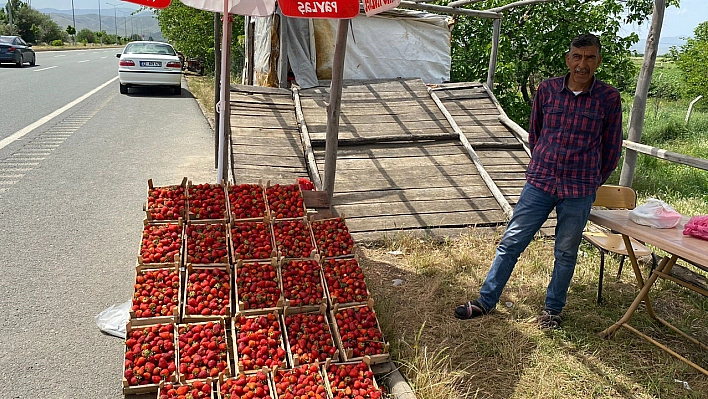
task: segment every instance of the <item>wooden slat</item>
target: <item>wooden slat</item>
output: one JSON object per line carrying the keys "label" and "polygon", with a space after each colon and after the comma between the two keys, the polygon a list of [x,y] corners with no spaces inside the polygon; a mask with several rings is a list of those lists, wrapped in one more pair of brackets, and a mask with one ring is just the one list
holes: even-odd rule
{"label": "wooden slat", "polygon": [[274,146],[268,145],[242,144],[232,144],[232,153],[239,154],[259,156],[263,155],[270,156],[290,156],[303,157],[303,152],[299,147],[290,145]]}
{"label": "wooden slat", "polygon": [[[406,181],[402,176],[400,179],[394,179],[377,177],[373,177],[369,179],[362,179],[358,180],[352,179],[335,181],[335,193],[357,192],[361,192],[378,190],[397,189],[409,190],[410,189],[421,189],[420,183]],[[477,176],[457,176],[448,178],[434,177],[429,179],[430,184],[429,188],[441,188],[448,187],[453,184],[457,187],[478,187],[484,184],[482,180]]]}
{"label": "wooden slat", "polygon": [[400,234],[410,235],[414,237],[429,239],[437,239],[444,240],[450,237],[457,237],[465,234],[469,234],[473,228],[475,232],[484,231],[491,235],[499,228],[491,227],[469,226],[470,227],[448,227],[440,228],[436,227],[421,229],[420,228],[407,230],[397,229],[393,230],[367,231],[355,232],[351,234],[356,243],[378,242],[386,238],[393,238]]}
{"label": "wooden slat", "polygon": [[264,166],[285,167],[293,168],[294,167],[305,168],[303,157],[291,156],[281,156],[259,155],[234,154],[234,162],[237,162],[242,165]]}
{"label": "wooden slat", "polygon": [[[424,113],[392,114],[382,114],[377,113],[365,115],[363,114],[340,115],[341,124],[356,124],[395,123],[412,123],[437,121],[446,124],[446,121],[435,118],[432,115]],[[326,123],[326,113],[324,111],[320,113],[316,112],[311,112],[307,114],[306,119],[308,126]],[[490,117],[490,120],[497,121],[497,117]]]}
{"label": "wooden slat", "polygon": [[356,191],[350,192],[338,192],[335,194],[336,202],[340,204],[373,203],[383,202],[427,200],[436,199],[446,200],[451,199],[470,198],[474,199],[485,198],[491,199],[492,196],[488,189],[480,181],[480,184],[461,187],[446,186],[440,187],[416,187],[405,189],[399,189],[393,188],[377,190]]}
{"label": "wooden slat", "polygon": [[486,211],[482,212],[474,211],[462,212],[435,214],[403,215],[373,217],[354,217],[347,213],[347,225],[351,233],[366,231],[398,230],[408,228],[445,227],[457,227],[479,225],[490,225],[504,223],[505,219],[501,211]]}
{"label": "wooden slat", "polygon": [[232,92],[238,92],[253,93],[275,95],[280,95],[287,96],[291,95],[291,91],[289,89],[279,88],[275,88],[258,86],[235,84],[231,84],[230,88]]}
{"label": "wooden slat", "polygon": [[493,198],[471,198],[467,199],[453,199],[421,201],[401,201],[370,203],[338,204],[336,199],[333,202],[338,212],[345,214],[347,218],[359,215],[391,216],[400,215],[440,214],[475,211],[495,211],[500,210],[499,206]]}

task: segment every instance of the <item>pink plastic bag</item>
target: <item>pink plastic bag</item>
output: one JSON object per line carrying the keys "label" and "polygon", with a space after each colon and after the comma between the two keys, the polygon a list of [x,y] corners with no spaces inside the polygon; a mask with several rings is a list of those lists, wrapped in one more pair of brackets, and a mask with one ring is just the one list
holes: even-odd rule
{"label": "pink plastic bag", "polygon": [[638,224],[644,225],[656,228],[673,228],[679,223],[682,217],[674,208],[665,202],[654,198],[648,198],[645,203],[636,207],[636,208],[629,212],[629,219]]}
{"label": "pink plastic bag", "polygon": [[690,235],[694,237],[703,239],[708,241],[708,215],[701,216],[694,216],[685,224],[683,234],[686,235]]}

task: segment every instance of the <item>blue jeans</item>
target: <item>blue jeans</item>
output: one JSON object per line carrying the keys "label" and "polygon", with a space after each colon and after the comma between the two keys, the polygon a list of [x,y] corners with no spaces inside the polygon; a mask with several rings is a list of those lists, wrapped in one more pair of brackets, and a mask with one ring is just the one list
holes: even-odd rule
{"label": "blue jeans", "polygon": [[555,259],[553,273],[546,292],[545,309],[560,313],[566,303],[567,292],[575,269],[577,254],[583,231],[588,219],[592,203],[595,199],[595,194],[580,198],[557,198],[527,183],[525,184],[502,239],[497,248],[495,258],[480,291],[479,302],[487,309],[494,309],[521,253],[525,250],[555,206],[557,217],[554,252]]}

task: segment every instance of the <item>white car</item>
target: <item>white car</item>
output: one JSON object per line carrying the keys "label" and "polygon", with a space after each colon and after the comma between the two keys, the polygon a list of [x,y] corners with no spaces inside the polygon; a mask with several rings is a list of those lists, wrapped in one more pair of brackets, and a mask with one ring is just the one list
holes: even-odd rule
{"label": "white car", "polygon": [[118,71],[121,94],[128,94],[128,87],[147,86],[155,86],[170,87],[175,95],[181,94],[182,64],[178,54],[170,44],[151,41],[137,41],[128,43],[122,53],[116,55],[119,60],[119,67]]}

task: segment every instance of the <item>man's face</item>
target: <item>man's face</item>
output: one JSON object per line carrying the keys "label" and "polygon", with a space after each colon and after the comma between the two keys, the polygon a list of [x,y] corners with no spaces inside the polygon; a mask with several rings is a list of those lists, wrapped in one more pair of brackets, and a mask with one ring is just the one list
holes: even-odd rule
{"label": "man's face", "polygon": [[601,57],[599,53],[599,48],[595,45],[584,47],[571,47],[571,51],[566,54],[566,63],[570,72],[570,78],[568,82],[568,88],[574,91],[581,91],[586,90],[590,86],[593,76],[601,61]]}

